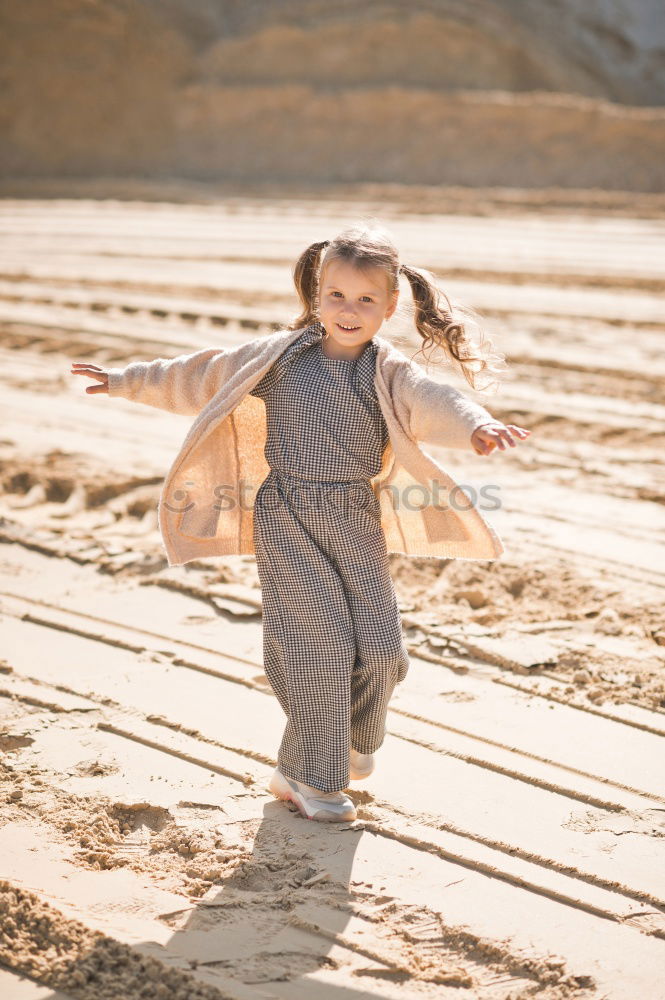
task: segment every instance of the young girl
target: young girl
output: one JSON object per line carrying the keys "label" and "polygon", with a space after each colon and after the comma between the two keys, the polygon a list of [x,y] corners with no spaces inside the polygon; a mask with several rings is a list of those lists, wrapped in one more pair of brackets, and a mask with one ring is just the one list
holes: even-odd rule
{"label": "young girl", "polygon": [[[390,236],[377,226],[349,228],[333,240],[313,244],[300,255],[293,275],[304,310],[275,349],[277,356],[248,390],[238,389],[231,409],[247,394],[265,403],[265,458],[270,469],[255,495],[252,526],[254,550],[262,590],[264,669],[287,720],[269,790],[279,799],[292,801],[304,817],[321,821],[348,821],[357,818],[354,804],[345,791],[350,780],[364,779],[374,771],[374,752],[383,744],[388,704],[396,684],[405,678],[409,665],[389,563],[380,503],[371,482],[382,468],[392,436],[397,444],[400,399],[390,408],[376,395],[387,344],[376,334],[397,309],[400,274],[410,282],[415,306],[415,325],[425,345],[437,345],[457,364],[473,387],[482,374],[496,380],[503,358],[491,353],[491,342],[474,346],[461,321],[440,305],[439,293],[427,272],[401,264]],[[175,374],[167,394],[164,366],[176,367],[181,359],[159,360],[143,367],[133,382],[152,389],[124,388],[130,369],[106,371],[91,364],[73,364],[72,372],[97,379],[102,385],[86,387],[89,392],[109,392],[122,395],[179,412],[194,412],[220,388],[209,368],[205,395],[186,394],[180,369],[181,409],[176,408]],[[478,455],[514,446],[531,432],[493,419],[488,411],[448,386],[461,415],[456,429]],[[206,350],[184,359],[196,372],[219,359]],[[451,424],[458,415],[451,407]]]}

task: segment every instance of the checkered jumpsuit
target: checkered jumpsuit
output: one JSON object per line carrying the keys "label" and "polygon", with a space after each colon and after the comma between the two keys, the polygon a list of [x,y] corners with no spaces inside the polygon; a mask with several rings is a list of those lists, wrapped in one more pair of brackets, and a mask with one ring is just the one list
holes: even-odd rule
{"label": "checkered jumpsuit", "polygon": [[380,505],[369,481],[379,470],[389,434],[374,389],[377,344],[370,340],[359,357],[353,361],[327,358],[321,347],[324,328],[315,322],[286,349],[250,393],[265,401],[267,425],[265,456],[271,470],[256,494],[254,510],[254,540],[258,574],[262,588],[264,670],[288,720],[278,752],[278,768],[287,776],[326,791],[343,790],[349,783],[349,744],[359,753],[371,753],[383,744],[388,703],[396,684],[405,678],[409,665],[380,516]]}

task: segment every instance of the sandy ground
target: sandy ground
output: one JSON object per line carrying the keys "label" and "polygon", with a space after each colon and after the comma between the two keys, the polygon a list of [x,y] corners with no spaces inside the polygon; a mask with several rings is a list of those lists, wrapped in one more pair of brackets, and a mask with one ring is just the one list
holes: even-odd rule
{"label": "sandy ground", "polygon": [[[82,200],[4,200],[0,213],[3,253],[0,275],[2,394],[0,545],[1,654],[0,992],[9,998],[126,997],[341,1000],[420,998],[652,1000],[665,996],[664,768],[665,666],[662,449],[665,442],[662,215],[623,202],[621,213],[521,207],[516,193],[496,214],[418,214],[413,203],[385,200],[380,209],[407,262],[435,269],[449,294],[474,306],[511,365],[509,378],[497,396],[476,395],[455,374],[440,373],[503,419],[532,429],[530,441],[503,455],[436,453],[460,483],[493,486],[502,507],[486,513],[503,538],[507,553],[497,562],[436,561],[390,556],[412,665],[394,698],[375,775],[350,787],[360,819],[343,827],[308,823],[266,793],[284,720],[261,668],[261,594],[253,556],[167,567],[155,519],[160,484],[191,420],[117,399],[84,395],[85,380],[68,374],[73,360],[113,366],[269,333],[296,313],[289,268],[300,249],[363,214],[376,213],[376,202],[292,201],[269,197],[207,205]],[[406,308],[383,331],[405,349],[416,346]]]}

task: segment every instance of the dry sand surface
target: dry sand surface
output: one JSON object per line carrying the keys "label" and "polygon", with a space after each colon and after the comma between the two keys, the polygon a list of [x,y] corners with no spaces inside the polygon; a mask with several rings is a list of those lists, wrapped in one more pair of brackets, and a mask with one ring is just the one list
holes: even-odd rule
{"label": "dry sand surface", "polygon": [[[627,198],[620,212],[503,203],[495,213],[423,212],[396,197],[372,201],[236,198],[209,205],[144,201],[6,200],[1,204],[2,401],[0,531],[1,658],[0,994],[8,998],[208,998],[313,1000],[507,998],[656,1000],[665,996],[665,890],[664,839],[665,630],[663,624],[664,256],[662,214]],[[434,269],[448,294],[475,307],[510,365],[510,376],[497,396],[479,396],[452,372],[437,371],[503,419],[532,429],[528,443],[491,457],[436,451],[459,483],[492,487],[502,506],[485,512],[505,541],[506,553],[495,563],[390,557],[412,664],[395,695],[375,775],[350,787],[360,819],[344,826],[308,823],[266,791],[284,721],[261,667],[261,599],[254,556],[167,566],[155,519],[160,484],[192,420],[83,390],[89,380],[69,375],[72,360],[114,366],[271,333],[297,313],[290,270],[299,250],[363,215],[378,215],[392,229],[405,261]],[[417,347],[406,307],[383,331],[408,352]]]}

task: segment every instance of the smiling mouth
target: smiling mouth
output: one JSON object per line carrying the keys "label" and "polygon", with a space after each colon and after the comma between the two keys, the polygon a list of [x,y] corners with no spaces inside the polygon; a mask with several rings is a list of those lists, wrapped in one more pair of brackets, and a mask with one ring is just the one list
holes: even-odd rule
{"label": "smiling mouth", "polygon": [[347,333],[355,332],[361,328],[359,327],[354,327],[350,328],[342,326],[341,324],[337,323],[338,328]]}

